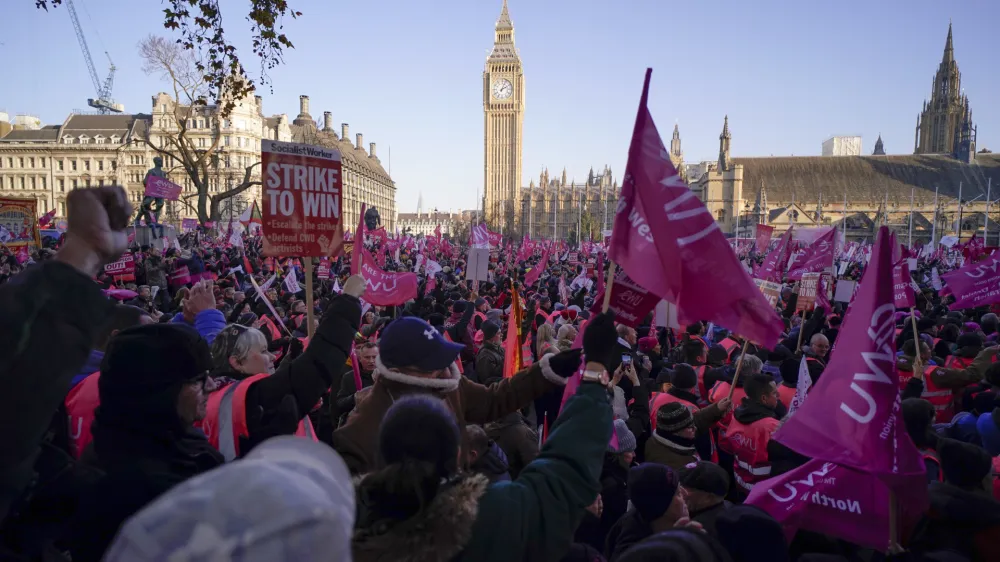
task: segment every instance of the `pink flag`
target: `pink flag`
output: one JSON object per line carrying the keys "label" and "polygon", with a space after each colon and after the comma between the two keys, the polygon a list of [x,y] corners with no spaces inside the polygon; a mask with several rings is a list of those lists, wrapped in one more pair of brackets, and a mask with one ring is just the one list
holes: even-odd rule
{"label": "pink flag", "polygon": [[822,533],[866,547],[882,551],[887,547],[889,535],[889,489],[880,481],[871,475],[836,464],[819,460],[812,460],[796,469],[756,484],[745,503],[763,509],[782,525],[789,541],[799,529]]}
{"label": "pink flag", "polygon": [[781,282],[784,275],[784,267],[787,262],[790,248],[790,241],[792,234],[792,230],[790,227],[779,239],[776,247],[768,253],[762,266],[756,277],[766,281]]}
{"label": "pink flag", "polygon": [[893,267],[893,297],[896,308],[909,308],[915,306],[915,295],[912,286],[912,280],[906,260],[905,259]]}
{"label": "pink flag", "polygon": [[546,268],[549,262],[549,252],[547,248],[538,263],[525,275],[525,287],[530,287],[537,281],[541,274]]}
{"label": "pink flag", "polygon": [[648,90],[652,69],[647,70],[630,148],[621,196],[619,200],[608,257],[619,264],[638,285],[678,306],[679,322],[686,323],[701,320],[710,321],[769,348],[777,342],[782,326],[780,319],[753,282],[730,247],[715,219],[682,179],[671,162],[647,107]]}
{"label": "pink flag", "polygon": [[368,252],[357,244],[353,251],[360,254],[360,273],[365,278],[366,284],[365,301],[373,305],[380,306],[401,305],[417,296],[418,279],[416,274],[387,272],[378,267]]}
{"label": "pink flag", "polygon": [[892,286],[892,242],[887,227],[881,227],[875,246],[874,254],[843,322],[836,349],[824,374],[810,392],[810,397],[774,435],[776,440],[802,455],[819,460],[832,462],[872,474],[899,492],[900,500],[926,503],[926,484],[923,460],[907,434],[901,418],[894,338],[894,306]]}
{"label": "pink flag", "polygon": [[493,232],[488,230],[488,235],[489,245],[493,247],[500,247],[502,240],[500,233]]}
{"label": "pink flag", "polygon": [[995,254],[977,262],[969,262],[961,268],[940,276],[945,285],[945,289],[955,296],[955,302],[948,307],[952,310],[977,307],[994,303],[1000,301],[1000,292],[995,289],[1000,283],[1000,254]]}
{"label": "pink flag", "polygon": [[770,243],[774,229],[774,227],[761,224],[756,225],[755,251],[759,253],[767,249]]}
{"label": "pink flag", "polygon": [[837,233],[836,229],[831,228],[829,232],[819,237],[814,243],[809,246],[789,271],[787,277],[791,280],[800,280],[803,273],[812,273],[821,272],[833,265],[834,248],[836,240],[835,238]]}

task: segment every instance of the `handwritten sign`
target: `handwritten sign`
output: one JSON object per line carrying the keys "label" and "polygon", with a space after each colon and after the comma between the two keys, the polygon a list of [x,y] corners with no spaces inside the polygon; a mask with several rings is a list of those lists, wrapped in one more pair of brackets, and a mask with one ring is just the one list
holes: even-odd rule
{"label": "handwritten sign", "polygon": [[343,246],[342,187],[342,168],[341,155],[338,150],[319,146],[282,142],[267,139],[261,141],[263,195],[262,214],[263,239],[262,250],[264,255],[313,257],[336,256]]}
{"label": "handwritten sign", "polygon": [[164,178],[157,176],[149,175],[146,179],[145,196],[173,200],[179,199],[182,189],[182,187]]}

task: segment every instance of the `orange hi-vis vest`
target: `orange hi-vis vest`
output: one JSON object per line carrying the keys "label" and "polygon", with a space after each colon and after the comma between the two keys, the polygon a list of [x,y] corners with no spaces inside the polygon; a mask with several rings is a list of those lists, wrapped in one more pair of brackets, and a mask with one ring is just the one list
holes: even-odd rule
{"label": "orange hi-vis vest", "polygon": [[791,401],[794,397],[798,388],[787,386],[783,384],[778,384],[777,387],[779,394],[779,398],[783,404],[787,407],[791,404]]}
{"label": "orange hi-vis vest", "polygon": [[946,358],[944,365],[945,368],[956,369],[964,369],[969,367],[973,362],[975,358],[965,358],[951,355]]}
{"label": "orange hi-vis vest", "polygon": [[735,458],[734,467],[734,478],[737,484],[748,492],[753,488],[754,484],[771,477],[771,464],[766,450],[772,434],[779,424],[779,420],[768,417],[756,421],[749,425],[744,425],[734,418],[728,427],[727,440]]}
{"label": "orange hi-vis vest", "polygon": [[726,363],[729,364],[731,355],[734,349],[739,348],[740,344],[734,340],[727,337],[720,342],[720,345],[726,350],[727,358]]}
{"label": "orange hi-vis vest", "polygon": [[[239,441],[241,437],[245,438],[249,436],[246,411],[246,394],[253,383],[271,375],[262,373],[232,383],[211,393],[208,399],[205,418],[200,425],[209,442],[221,452],[226,462],[234,460],[240,456]],[[295,435],[319,441],[307,414],[300,421]]]}
{"label": "orange hi-vis vest", "polygon": [[94,411],[100,404],[98,383],[101,372],[95,372],[85,378],[70,390],[64,402],[68,416],[70,452],[75,459],[79,459],[85,448],[92,442],[91,425],[94,419]]}

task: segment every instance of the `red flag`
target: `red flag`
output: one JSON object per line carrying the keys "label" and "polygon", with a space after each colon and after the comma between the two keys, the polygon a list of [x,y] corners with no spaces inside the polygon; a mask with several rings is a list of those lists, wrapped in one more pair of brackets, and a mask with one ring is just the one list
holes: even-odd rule
{"label": "red flag", "polygon": [[874,475],[897,492],[898,498],[912,507],[927,503],[926,471],[920,454],[907,434],[900,410],[899,385],[896,368],[892,259],[893,243],[888,228],[883,226],[879,232],[872,258],[843,322],[836,349],[824,374],[812,388],[807,399],[774,435],[774,439],[795,451],[810,458],[835,463]]}
{"label": "red flag", "polygon": [[520,371],[522,363],[522,351],[520,333],[523,317],[523,311],[521,305],[521,300],[515,287],[512,291],[512,302],[510,314],[508,322],[508,330],[505,345],[505,356],[503,378],[512,378],[516,373]]}
{"label": "red flag", "polygon": [[778,340],[782,327],[781,321],[740,263],[712,215],[681,178],[670,160],[647,107],[649,83],[652,70],[647,69],[611,240],[609,258],[619,264],[638,284],[678,307],[679,322],[686,323],[702,320],[711,321],[770,349]]}
{"label": "red flag", "polygon": [[768,247],[773,233],[774,227],[761,224],[756,225],[755,251],[759,253],[765,251]]}
{"label": "red flag", "polygon": [[440,242],[442,236],[441,233],[441,224],[437,225],[435,229],[434,234],[438,242]]}
{"label": "red flag", "polygon": [[365,228],[364,217],[366,209],[366,204],[362,202],[360,210],[358,225],[356,230],[357,236],[352,256],[351,273],[353,275],[360,273],[362,261],[361,254],[364,248],[363,247]]}

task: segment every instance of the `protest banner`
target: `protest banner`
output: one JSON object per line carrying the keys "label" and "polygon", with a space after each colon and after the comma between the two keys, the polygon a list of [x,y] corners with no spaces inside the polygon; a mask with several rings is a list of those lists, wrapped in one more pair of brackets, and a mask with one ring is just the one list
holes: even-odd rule
{"label": "protest banner", "polygon": [[834,299],[837,302],[850,303],[851,300],[855,292],[857,282],[852,280],[842,279],[838,279],[837,281]]}
{"label": "protest banner", "polygon": [[182,231],[187,232],[191,232],[197,229],[197,219],[189,218],[182,218]]}
{"label": "protest banner", "polygon": [[151,175],[147,175],[144,196],[172,200],[178,200],[182,191],[182,187],[162,177]]}
{"label": "protest banner", "polygon": [[388,306],[401,305],[417,296],[418,279],[416,274],[387,272],[378,267],[374,260],[364,248],[360,246],[354,249],[361,255],[360,272],[366,282],[366,291],[363,299],[368,303],[378,306]]}
{"label": "protest banner", "polygon": [[317,268],[317,279],[328,280],[330,277],[330,263],[328,258],[322,258]]}
{"label": "protest banner", "polygon": [[341,154],[337,149],[263,139],[261,143],[263,193],[262,216],[263,238],[262,253],[267,256],[288,256],[313,257],[336,256],[343,244],[342,199],[342,171]]}
{"label": "protest banner", "polygon": [[756,225],[755,242],[755,251],[760,254],[768,248],[774,231],[774,227],[761,224]]}
{"label": "protest banner", "polygon": [[479,248],[470,248],[468,256],[468,264],[465,279],[486,282],[488,278],[489,254],[488,250]]}
{"label": "protest banner", "polygon": [[754,278],[755,283],[772,307],[776,307],[780,298],[781,288],[781,284],[761,279]]}
{"label": "protest banner", "polygon": [[125,252],[119,260],[109,263],[105,267],[105,273],[114,277],[116,281],[133,281],[135,278],[135,265],[133,253]]}
{"label": "protest banner", "polygon": [[979,262],[971,262],[956,270],[939,276],[945,285],[945,289],[950,291],[955,297],[955,301],[949,307],[950,311],[987,305],[1000,301],[1000,255],[994,254]]}
{"label": "protest banner", "polygon": [[41,240],[39,230],[37,226],[38,202],[34,199],[6,198],[0,198],[0,242],[9,247],[17,247],[27,245],[41,246]]}

